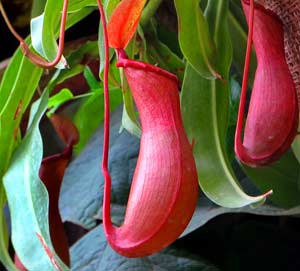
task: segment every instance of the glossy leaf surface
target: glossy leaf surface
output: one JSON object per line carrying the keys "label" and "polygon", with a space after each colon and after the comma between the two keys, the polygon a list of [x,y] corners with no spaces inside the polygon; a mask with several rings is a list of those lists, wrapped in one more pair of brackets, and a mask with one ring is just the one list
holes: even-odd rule
{"label": "glossy leaf surface", "polygon": [[187,66],[181,96],[181,105],[184,123],[190,142],[194,142],[194,154],[198,171],[199,183],[204,193],[213,201],[221,206],[235,208],[258,202],[263,202],[266,196],[252,197],[245,194],[242,190],[228,160],[225,145],[225,139],[228,120],[229,86],[228,75],[232,52],[226,20],[228,4],[227,1],[220,0],[218,1],[210,1],[208,5],[207,15],[212,19],[217,16],[214,32],[214,36],[220,58],[219,61],[219,68],[225,76],[226,83],[217,80],[211,81],[203,78],[189,65]]}

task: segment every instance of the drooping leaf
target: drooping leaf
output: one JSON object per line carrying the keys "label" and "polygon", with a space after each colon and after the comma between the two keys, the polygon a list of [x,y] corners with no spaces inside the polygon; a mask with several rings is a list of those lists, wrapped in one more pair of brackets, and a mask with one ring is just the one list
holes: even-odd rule
{"label": "drooping leaf", "polygon": [[243,193],[241,188],[238,184],[238,180],[235,177],[227,156],[225,148],[224,135],[221,138],[220,127],[217,118],[217,104],[225,101],[216,96],[225,89],[221,82],[214,83],[202,78],[192,67],[188,66],[186,70],[185,79],[182,91],[182,111],[186,130],[191,142],[194,141],[194,153],[198,170],[199,184],[206,195],[213,201],[222,206],[226,207],[235,208],[240,207],[263,200],[265,196],[254,198],[250,197]]}
{"label": "drooping leaf", "polygon": [[194,142],[194,153],[198,171],[199,183],[204,193],[214,202],[224,207],[235,208],[258,202],[264,201],[265,196],[251,197],[245,194],[242,190],[240,186],[227,157],[225,140],[228,123],[229,97],[229,79],[228,74],[231,61],[232,49],[228,32],[227,21],[228,1],[220,0],[216,1],[214,0],[208,2],[206,13],[209,22],[214,21],[212,23],[215,42],[217,46],[218,54],[218,66],[226,81],[222,82],[218,80],[209,80],[205,79],[189,65],[187,66],[181,94],[182,110],[183,118],[185,126],[190,142]]}
{"label": "drooping leaf", "polygon": [[[55,254],[50,238],[48,219],[48,203],[49,205],[47,190],[40,180],[38,174],[39,169],[42,159],[42,143],[40,133],[38,127],[40,120],[47,107],[48,92],[46,90],[39,102],[35,103],[31,112],[30,125],[24,138],[14,154],[9,167],[3,179],[11,214],[12,224],[12,242],[18,256],[27,269],[34,271],[47,270],[57,271],[56,263],[63,271],[68,269]],[[50,253],[45,246],[51,251],[51,256]]]}
{"label": "drooping leaf", "polygon": [[49,97],[48,108],[52,109],[50,114],[55,112],[57,108],[66,102],[71,100],[75,97],[74,96],[70,90],[65,88],[61,90],[61,91],[50,98]]}
{"label": "drooping leaf", "polygon": [[191,0],[187,1],[183,0],[174,0],[178,18],[178,27],[179,43],[183,54],[191,66],[203,76],[208,79],[214,79],[220,76],[219,72],[215,66],[216,50],[215,45],[210,32],[208,23],[199,5],[199,0]]}

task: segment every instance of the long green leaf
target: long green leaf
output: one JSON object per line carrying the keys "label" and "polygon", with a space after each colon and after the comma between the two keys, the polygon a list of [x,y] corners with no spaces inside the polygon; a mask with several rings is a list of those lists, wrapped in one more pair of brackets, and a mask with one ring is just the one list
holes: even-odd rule
{"label": "long green leaf", "polygon": [[49,233],[48,212],[49,202],[47,190],[39,178],[38,174],[42,158],[43,149],[41,136],[39,130],[39,122],[48,106],[48,93],[46,90],[39,102],[34,104],[31,113],[31,123],[26,135],[12,157],[11,163],[3,179],[11,214],[12,222],[12,241],[15,249],[22,263],[31,271],[51,270],[56,271],[57,270],[38,237],[39,234],[43,239],[46,245],[50,248],[54,255],[53,256],[57,264],[64,270],[68,269],[60,260],[55,253],[52,246]]}
{"label": "long green leaf", "polygon": [[0,85],[0,142],[4,142],[0,146],[0,195],[1,199],[0,212],[1,225],[0,234],[0,259],[8,270],[14,270],[12,263],[8,255],[8,248],[5,242],[7,239],[7,235],[5,223],[3,215],[3,209],[6,199],[6,198],[2,183],[2,178],[8,166],[13,151],[18,142],[18,129],[21,119],[23,113],[26,109],[36,88],[42,73],[42,69],[34,66],[23,56],[20,50],[17,50],[12,58],[10,63],[4,74],[3,78]]}
{"label": "long green leaf", "polygon": [[1,180],[9,162],[13,149],[17,142],[17,134],[20,121],[23,113],[26,109],[32,97],[33,93],[37,86],[42,73],[42,69],[35,66],[28,61],[22,54],[20,50],[17,50],[10,64],[5,73],[0,86],[0,141],[6,144],[0,144],[0,178]]}
{"label": "long green leaf", "polygon": [[232,53],[232,49],[227,26],[227,21],[228,1],[220,0],[208,1],[206,15],[209,21],[213,20],[213,31],[219,57],[218,62],[218,66],[225,78],[226,82],[222,82],[218,80],[213,81],[205,79],[189,65],[187,66],[182,90],[181,99],[183,118],[186,130],[190,141],[194,143],[194,150],[200,185],[203,191],[211,200],[220,205],[226,207],[235,208],[259,202],[264,201],[265,196],[251,197],[245,194],[242,190],[234,174],[227,157],[225,140],[228,121],[229,99],[229,78],[228,76]]}
{"label": "long green leaf", "polygon": [[199,0],[174,0],[177,13],[178,21],[179,42],[183,54],[191,66],[196,70],[204,77],[208,79],[214,79],[219,76],[219,75],[215,66],[215,62],[216,52],[214,44],[209,31],[209,26],[199,6]]}

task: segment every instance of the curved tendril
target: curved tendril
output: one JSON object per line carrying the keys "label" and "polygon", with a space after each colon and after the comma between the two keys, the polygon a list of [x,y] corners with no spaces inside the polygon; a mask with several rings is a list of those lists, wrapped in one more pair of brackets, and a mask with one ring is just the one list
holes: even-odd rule
{"label": "curved tendril", "polygon": [[[47,69],[52,68],[58,64],[61,59],[63,52],[64,46],[64,42],[65,28],[67,16],[68,2],[68,0],[64,0],[64,1],[61,20],[60,31],[58,50],[57,54],[54,60],[50,62],[49,62],[43,58],[32,51],[31,51],[29,47],[25,41],[16,31],[11,24],[2,4],[1,0],[0,3],[0,11],[8,28],[15,38],[20,42],[20,46],[23,53],[32,63],[40,67]],[[64,63],[64,66],[67,67],[67,63]]]}
{"label": "curved tendril", "polygon": [[248,35],[246,52],[244,69],[243,74],[243,78],[241,92],[240,103],[238,112],[238,116],[236,132],[235,137],[235,146],[239,153],[242,153],[243,156],[247,156],[251,161],[251,159],[248,154],[247,151],[243,145],[241,137],[242,137],[243,123],[245,108],[247,89],[248,82],[249,70],[251,55],[251,50],[253,33],[254,15],[254,0],[250,0],[249,21]]}
{"label": "curved tendril", "polygon": [[110,121],[109,97],[108,78],[109,68],[109,50],[107,30],[107,26],[104,9],[100,0],[97,0],[98,5],[101,18],[103,32],[104,44],[105,57],[104,70],[103,82],[104,90],[104,131],[103,144],[102,167],[102,172],[105,180],[104,195],[103,204],[104,202],[103,211],[103,218],[106,222],[109,227],[111,226],[110,213],[110,196],[111,180],[110,175],[108,169],[108,163],[109,141],[109,137],[110,129],[109,125]]}

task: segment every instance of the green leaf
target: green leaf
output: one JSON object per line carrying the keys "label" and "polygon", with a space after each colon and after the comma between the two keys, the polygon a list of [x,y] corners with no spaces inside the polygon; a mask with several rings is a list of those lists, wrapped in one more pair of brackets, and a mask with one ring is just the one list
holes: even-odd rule
{"label": "green leaf", "polygon": [[84,77],[87,82],[89,87],[93,90],[101,88],[100,87],[100,83],[95,77],[91,70],[88,66],[86,66],[83,72]]}
{"label": "green leaf", "polygon": [[157,65],[163,69],[167,70],[177,75],[180,81],[182,82],[184,73],[184,68],[185,66],[183,61],[164,44],[161,42],[156,38],[150,38],[152,39],[147,39],[147,57],[149,61],[153,64]]}
{"label": "green leaf", "polygon": [[201,271],[218,271],[217,268],[209,264],[198,256],[189,253],[183,250],[166,250],[148,257],[140,258],[126,258],[121,256],[112,250],[106,241],[105,235],[102,226],[98,226],[77,242],[71,249],[71,262],[72,270],[77,271],[87,271],[91,270],[104,271],[110,271],[114,270],[121,271],[135,271],[133,270],[142,271],[164,270],[181,271],[190,271],[194,270]]}
{"label": "green leaf", "polygon": [[46,3],[48,1],[46,0],[34,0],[32,1],[31,16],[32,18],[35,17],[39,16],[43,11]]}
{"label": "green leaf", "polygon": [[[133,97],[132,96],[131,92],[125,77],[123,71],[121,71],[121,81],[123,81],[122,85],[123,103],[124,101],[122,120],[122,128],[125,128],[127,131],[136,136],[139,137],[141,136],[141,128],[138,119],[138,114],[136,111]],[[128,44],[130,45],[131,43]]]}
{"label": "green leaf", "polygon": [[174,0],[178,19],[179,44],[183,54],[191,66],[203,76],[208,79],[214,79],[220,76],[215,65],[216,49],[209,30],[209,26],[199,6],[199,0]]}
{"label": "green leaf", "polygon": [[68,101],[69,101],[74,98],[74,97],[72,93],[69,89],[66,88],[62,89],[61,89],[59,93],[56,94],[50,98],[49,97],[48,108],[57,107],[58,107],[64,103]]}
{"label": "green leaf", "polygon": [[47,107],[48,101],[48,93],[46,90],[39,101],[33,105],[30,118],[30,125],[25,137],[15,152],[12,158],[11,163],[3,179],[4,184],[10,209],[12,224],[12,242],[17,253],[21,261],[29,270],[33,271],[50,270],[57,271],[57,268],[54,266],[37,235],[38,234],[42,237],[46,244],[53,252],[55,260],[64,271],[68,269],[55,254],[51,243],[49,231],[48,212],[49,201],[47,190],[39,178],[38,174],[42,158],[43,147],[42,146],[42,139],[39,130],[39,122]]}
{"label": "green leaf", "polygon": [[31,64],[23,55],[19,48],[14,55],[5,73],[0,85],[0,141],[6,144],[0,144],[0,179],[1,179],[9,163],[12,151],[17,143],[16,135],[21,119],[22,115],[25,111],[30,101],[37,86],[42,73],[42,69]]}
{"label": "green leaf", "polygon": [[194,142],[194,154],[198,171],[199,183],[204,193],[214,202],[225,207],[235,208],[264,201],[265,196],[251,197],[244,193],[235,177],[227,156],[226,149],[226,132],[228,124],[229,98],[229,79],[228,74],[231,61],[232,49],[228,32],[227,21],[228,1],[220,0],[213,0],[208,2],[208,6],[206,12],[209,22],[213,21],[213,30],[215,43],[216,43],[219,57],[218,64],[219,69],[225,77],[225,83],[215,79],[214,81],[205,79],[189,65],[187,65],[181,95],[181,104],[184,123],[190,142]]}
{"label": "green leaf", "polygon": [[[264,196],[256,197],[247,196],[242,190],[238,183],[238,181],[235,177],[227,156],[225,149],[224,137],[221,136],[220,126],[218,122],[217,109],[220,108],[220,104],[224,102],[219,95],[222,91],[229,91],[222,84],[224,83],[209,81],[202,78],[192,67],[188,66],[186,70],[184,82],[182,90],[182,113],[185,126],[190,142],[195,141],[194,150],[194,154],[198,171],[199,183],[204,193],[214,202],[222,206],[232,208],[236,208],[264,200]],[[223,111],[228,110],[228,105],[223,108]]]}
{"label": "green leaf", "polygon": [[138,123],[137,113],[135,110],[134,102],[131,94],[129,90],[130,89],[127,89],[123,88],[123,97],[124,103],[122,119],[122,128],[124,128],[132,134],[138,137],[142,136],[141,135],[141,128],[139,122]]}

